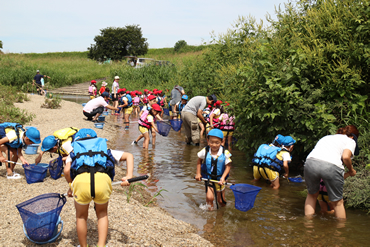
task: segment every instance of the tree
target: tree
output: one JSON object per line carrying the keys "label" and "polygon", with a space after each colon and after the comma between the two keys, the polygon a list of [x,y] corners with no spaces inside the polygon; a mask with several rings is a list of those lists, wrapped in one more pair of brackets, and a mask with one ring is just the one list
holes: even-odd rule
{"label": "tree", "polygon": [[121,28],[110,27],[100,30],[101,34],[94,37],[95,44],[91,44],[91,46],[87,49],[89,50],[88,57],[95,60],[105,60],[105,58],[110,58],[114,60],[122,60],[124,56],[131,55],[135,56],[142,55],[146,54],[148,49],[148,44],[146,41],[147,39],[142,37],[142,33],[141,28],[137,25],[128,25]]}
{"label": "tree", "polygon": [[187,42],[184,40],[180,40],[177,42],[176,43],[174,47],[174,51],[176,52],[179,52],[182,48],[187,46]]}
{"label": "tree", "polygon": [[0,49],[4,48],[3,47],[2,41],[0,39]]}

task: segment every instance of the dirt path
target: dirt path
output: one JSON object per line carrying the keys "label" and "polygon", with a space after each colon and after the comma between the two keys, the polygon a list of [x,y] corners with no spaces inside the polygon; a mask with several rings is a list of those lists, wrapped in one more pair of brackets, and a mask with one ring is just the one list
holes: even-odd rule
{"label": "dirt path", "polygon": [[[50,92],[54,94],[62,94],[81,95],[88,95],[88,90],[90,83],[91,82],[84,82],[82,83],[74,84],[74,85],[57,88],[49,91]],[[107,78],[96,79],[97,82],[103,81]]]}

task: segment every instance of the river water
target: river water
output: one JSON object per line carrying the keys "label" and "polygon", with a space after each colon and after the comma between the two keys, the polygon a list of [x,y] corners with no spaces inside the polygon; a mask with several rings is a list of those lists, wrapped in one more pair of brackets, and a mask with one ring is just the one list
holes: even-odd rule
{"label": "river water", "polygon": [[[305,198],[299,192],[305,189],[305,183],[290,183],[286,180],[282,180],[280,190],[273,191],[265,181],[254,182],[249,159],[240,151],[232,149],[232,168],[230,173],[229,182],[253,184],[262,188],[257,197],[253,208],[247,212],[238,211],[234,205],[234,195],[230,189],[226,189],[226,199],[228,203],[226,207],[210,212],[202,209],[205,202],[204,183],[193,180],[196,170],[197,152],[206,145],[204,139],[200,147],[186,145],[183,134],[171,130],[167,137],[157,136],[155,148],[150,144],[149,150],[142,150],[143,139],[138,145],[130,145],[140,133],[137,127],[137,123],[131,123],[128,132],[121,128],[117,129],[117,141],[114,149],[122,150],[132,153],[135,158],[135,175],[151,174],[146,184],[153,193],[163,189],[168,190],[161,192],[163,198],[157,196],[159,205],[176,218],[194,225],[199,229],[199,234],[217,246],[356,246],[369,246],[370,216],[363,211],[347,209],[347,222],[338,222],[332,215],[326,216],[319,215],[310,220],[304,218],[304,204]],[[123,122],[120,117],[110,115],[106,117],[122,126]],[[79,103],[87,101],[83,99],[69,99]],[[137,117],[132,117],[130,121],[137,121]]]}

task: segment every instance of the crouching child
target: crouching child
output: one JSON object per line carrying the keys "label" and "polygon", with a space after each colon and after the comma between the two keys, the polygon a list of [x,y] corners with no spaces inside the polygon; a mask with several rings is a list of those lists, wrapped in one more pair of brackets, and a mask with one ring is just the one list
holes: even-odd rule
{"label": "crouching child", "polygon": [[115,173],[115,164],[121,161],[126,161],[127,167],[126,177],[122,178],[121,186],[129,186],[127,179],[132,178],[133,172],[133,155],[122,151],[112,150],[108,149],[106,139],[97,137],[95,131],[91,129],[81,129],[76,135],[72,144],[73,150],[67,158],[64,170],[65,177],[70,186],[68,192],[68,196],[73,197],[75,201],[76,217],[76,224],[78,239],[81,247],[87,247],[87,221],[89,205],[93,199],[95,205],[96,213],[98,220],[98,242],[97,246],[105,246],[108,232],[108,217],[107,212],[109,199],[112,192],[112,183]]}
{"label": "crouching child", "polygon": [[[217,129],[213,129],[208,133],[207,140],[208,146],[204,147],[198,154],[197,171],[195,179],[200,182],[203,177],[209,180],[205,182],[206,190],[206,200],[207,206],[209,210],[213,210],[213,202],[216,197],[216,205],[226,206],[225,195],[225,186],[224,184],[229,175],[230,170],[231,166],[231,153],[222,146],[221,145],[224,136],[221,130]],[[210,179],[219,181],[218,183],[209,181]]]}

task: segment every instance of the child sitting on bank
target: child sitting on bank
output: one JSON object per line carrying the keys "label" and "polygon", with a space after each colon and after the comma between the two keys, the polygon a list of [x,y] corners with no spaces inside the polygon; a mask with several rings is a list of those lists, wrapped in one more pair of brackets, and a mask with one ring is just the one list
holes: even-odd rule
{"label": "child sitting on bank", "polygon": [[[157,104],[153,104],[150,110],[145,110],[141,115],[138,121],[139,126],[139,130],[144,137],[144,141],[143,146],[144,149],[148,149],[149,145],[149,138],[150,140],[149,134],[149,130],[153,130],[154,129],[157,133],[158,131],[157,127],[156,129],[154,118],[162,111],[159,105]],[[137,143],[141,138],[141,134],[134,143],[136,142]],[[155,145],[155,139],[154,135],[153,138],[152,145]]]}
{"label": "child sitting on bank", "polygon": [[292,152],[294,145],[296,141],[290,136],[286,136],[278,135],[275,139],[274,144],[263,144],[259,147],[252,160],[253,164],[253,172],[254,180],[258,180],[262,177],[267,180],[271,182],[270,186],[274,189],[278,189],[280,186],[279,179],[279,175],[283,173],[285,177],[288,177],[289,172],[289,168],[288,164],[291,160],[290,152]]}
{"label": "child sitting on bank", "polygon": [[89,87],[89,91],[90,99],[94,99],[96,97],[97,93],[97,89],[96,84],[97,82],[94,80],[92,80]]}
{"label": "child sitting on bank", "polygon": [[[87,247],[87,222],[89,205],[92,200],[95,202],[95,208],[98,221],[98,242],[97,246],[105,246],[108,232],[108,204],[112,190],[112,181],[114,177],[114,171],[115,165],[122,161],[126,161],[127,168],[126,177],[122,178],[121,186],[129,186],[128,179],[132,178],[134,162],[132,154],[121,151],[107,149],[106,139],[102,138],[98,138],[95,131],[91,129],[82,129],[75,135],[75,140],[72,144],[73,150],[67,158],[64,170],[65,177],[70,186],[67,195],[70,197],[74,197],[76,213],[76,224],[79,246],[83,247]],[[90,151],[98,153],[89,156]],[[104,151],[104,157],[100,154]]]}
{"label": "child sitting on bank", "polygon": [[[230,152],[221,145],[223,137],[222,131],[218,129],[212,129],[208,134],[207,139],[207,144],[209,145],[202,149],[198,154],[197,170],[195,178],[197,181],[201,181],[202,178],[210,179],[219,181],[218,183],[212,182],[212,185],[210,185],[210,181],[205,181],[206,191],[206,200],[207,206],[209,210],[213,210],[213,201],[216,196],[216,203],[218,208],[218,203],[222,206],[226,206],[225,195],[225,183],[230,171],[231,165],[231,156]],[[217,169],[212,169],[215,167]]]}

